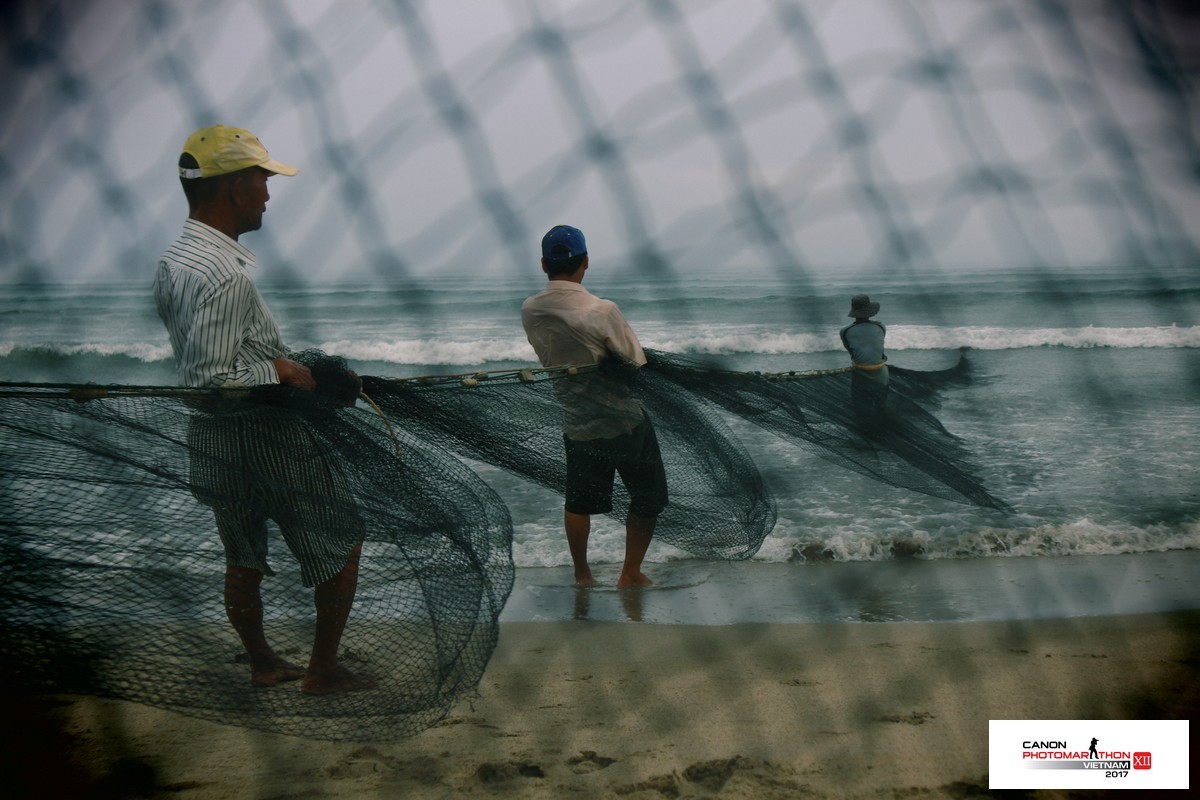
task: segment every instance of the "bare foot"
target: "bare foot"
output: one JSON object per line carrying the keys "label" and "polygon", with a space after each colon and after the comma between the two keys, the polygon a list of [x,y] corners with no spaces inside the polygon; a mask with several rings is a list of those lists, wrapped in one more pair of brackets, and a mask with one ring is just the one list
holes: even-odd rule
{"label": "bare foot", "polygon": [[269,687],[285,682],[303,678],[306,674],[304,670],[280,658],[277,657],[262,663],[252,665],[251,682],[254,686]]}
{"label": "bare foot", "polygon": [[342,666],[337,666],[332,671],[318,672],[310,671],[305,675],[301,685],[301,691],[306,694],[315,695],[328,694],[353,691],[372,688],[375,684],[373,678],[366,674],[354,672]]}
{"label": "bare foot", "polygon": [[583,571],[577,570],[575,573],[575,585],[578,587],[589,587],[596,586],[597,582],[592,575],[590,568],[585,568]]}
{"label": "bare foot", "polygon": [[644,587],[653,585],[653,581],[639,571],[637,572],[628,574],[623,572],[620,576],[617,583],[618,588]]}

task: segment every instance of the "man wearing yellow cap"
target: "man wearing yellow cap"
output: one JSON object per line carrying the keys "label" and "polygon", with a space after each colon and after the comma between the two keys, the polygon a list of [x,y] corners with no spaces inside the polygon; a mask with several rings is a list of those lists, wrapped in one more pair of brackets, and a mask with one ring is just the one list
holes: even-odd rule
{"label": "man wearing yellow cap", "polygon": [[[196,411],[190,426],[191,480],[194,495],[213,508],[226,559],[224,599],[227,614],[249,656],[252,683],[267,686],[299,679],[304,693],[321,694],[369,688],[374,681],[337,663],[337,652],[356,590],[363,530],[348,485],[336,465],[312,454],[319,451],[307,430],[284,412],[246,403]],[[310,370],[290,358],[277,326],[249,274],[256,256],[238,241],[240,235],[260,228],[268,197],[267,182],[272,175],[297,175],[295,167],[273,160],[255,134],[239,128],[217,125],[196,131],[187,139],[179,160],[179,176],[190,210],[181,235],[159,259],[154,285],[156,305],[169,334],[182,386],[219,387],[283,384],[310,392],[316,385]],[[301,669],[276,654],[265,638],[260,588],[263,576],[274,574],[267,562],[267,518],[276,521],[287,544],[299,562],[304,586],[315,587],[316,633],[308,669]]]}

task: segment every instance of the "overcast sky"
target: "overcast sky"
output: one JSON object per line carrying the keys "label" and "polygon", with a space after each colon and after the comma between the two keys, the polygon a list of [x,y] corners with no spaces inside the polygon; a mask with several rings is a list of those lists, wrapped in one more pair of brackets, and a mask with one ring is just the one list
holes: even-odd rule
{"label": "overcast sky", "polygon": [[142,0],[28,0],[4,11],[4,87],[0,105],[0,272],[9,279],[140,279],[187,215],[174,167],[189,131],[218,121],[256,131],[275,157],[300,167],[297,178],[274,178],[264,229],[243,239],[262,258],[266,277],[386,279],[439,274],[514,274],[536,267],[537,241],[548,226],[565,221],[585,229],[595,261],[670,270],[788,269],[802,272],[1047,267],[1148,263],[1166,267],[1193,265],[1200,241],[1194,78],[1195,29],[1174,3],[1005,0],[644,0],[369,2],[365,0]]}

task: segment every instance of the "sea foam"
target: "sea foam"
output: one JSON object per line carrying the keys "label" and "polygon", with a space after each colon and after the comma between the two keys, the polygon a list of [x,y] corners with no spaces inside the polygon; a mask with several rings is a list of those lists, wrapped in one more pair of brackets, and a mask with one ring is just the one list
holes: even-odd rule
{"label": "sea foam", "polygon": [[[887,348],[889,352],[972,349],[979,350],[1005,350],[1053,347],[1074,348],[1159,349],[1200,348],[1200,326],[1041,328],[898,326],[888,327]],[[327,340],[314,345],[323,350],[352,360],[402,365],[448,365],[468,368],[495,363],[536,363],[536,355],[521,332],[508,329],[489,335],[460,339],[442,337],[349,339]],[[767,331],[755,326],[718,326],[690,329],[686,333],[647,326],[640,339],[645,347],[670,352],[701,355],[756,355],[781,356],[830,353],[842,350],[835,333],[787,332]],[[170,361],[173,353],[164,336],[162,341],[56,343],[0,342],[0,359],[19,359],[91,357],[124,357],[148,363]]]}

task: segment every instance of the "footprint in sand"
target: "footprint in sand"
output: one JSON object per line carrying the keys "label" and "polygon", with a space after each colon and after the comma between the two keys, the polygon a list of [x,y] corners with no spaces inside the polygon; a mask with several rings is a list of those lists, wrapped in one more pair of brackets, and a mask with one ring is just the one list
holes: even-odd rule
{"label": "footprint in sand", "polygon": [[598,755],[595,751],[581,751],[579,755],[569,758],[566,763],[575,774],[584,774],[601,770],[614,763],[615,759],[610,758]]}
{"label": "footprint in sand", "polygon": [[475,775],[480,782],[487,784],[493,784],[506,782],[521,778],[545,778],[545,773],[539,765],[522,762],[489,762],[481,764],[476,770]]}

